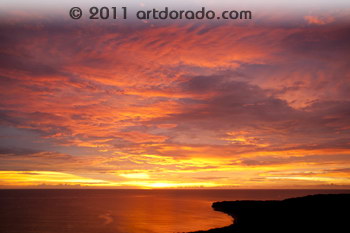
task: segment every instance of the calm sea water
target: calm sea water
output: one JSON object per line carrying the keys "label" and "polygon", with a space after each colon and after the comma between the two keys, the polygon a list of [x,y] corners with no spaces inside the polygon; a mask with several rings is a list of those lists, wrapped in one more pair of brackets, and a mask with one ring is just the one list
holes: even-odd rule
{"label": "calm sea water", "polygon": [[166,233],[202,230],[228,225],[232,223],[232,218],[223,213],[212,211],[211,206],[213,201],[234,200],[275,200],[320,193],[349,193],[349,190],[0,190],[0,233]]}

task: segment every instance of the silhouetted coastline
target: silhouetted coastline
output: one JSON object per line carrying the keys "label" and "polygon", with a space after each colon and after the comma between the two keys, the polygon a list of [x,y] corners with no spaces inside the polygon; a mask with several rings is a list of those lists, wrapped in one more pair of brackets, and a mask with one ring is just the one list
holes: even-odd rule
{"label": "silhouetted coastline", "polygon": [[348,228],[349,224],[350,194],[320,194],[301,197],[291,198],[280,201],[226,201],[213,203],[212,209],[226,213],[234,218],[234,222],[231,226],[203,231],[197,231],[192,233],[225,233],[232,232],[232,233],[276,232],[343,232]]}

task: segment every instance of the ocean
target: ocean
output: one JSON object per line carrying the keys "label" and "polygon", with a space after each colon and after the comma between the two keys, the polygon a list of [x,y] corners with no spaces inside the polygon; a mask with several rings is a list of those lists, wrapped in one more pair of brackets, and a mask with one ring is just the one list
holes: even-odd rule
{"label": "ocean", "polygon": [[279,200],[287,198],[323,193],[349,193],[349,190],[200,190],[180,190],[176,189],[164,190],[104,190],[82,189],[41,190],[0,190],[0,233],[7,233],[165,233],[184,232],[214,228],[230,225],[233,221],[231,217],[223,213],[212,210],[211,205],[214,201],[255,200]]}

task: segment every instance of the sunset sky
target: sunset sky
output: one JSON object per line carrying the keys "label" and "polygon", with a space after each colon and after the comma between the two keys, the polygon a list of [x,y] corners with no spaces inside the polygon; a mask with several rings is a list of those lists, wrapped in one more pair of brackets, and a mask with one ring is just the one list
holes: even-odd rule
{"label": "sunset sky", "polygon": [[0,19],[0,188],[96,187],[101,188],[189,188],[350,188],[350,10],[333,10],[326,11],[304,11],[299,14],[279,12],[271,13],[258,12],[253,20],[236,22],[198,21],[127,21],[109,22],[71,19],[29,14],[22,11],[2,12]]}

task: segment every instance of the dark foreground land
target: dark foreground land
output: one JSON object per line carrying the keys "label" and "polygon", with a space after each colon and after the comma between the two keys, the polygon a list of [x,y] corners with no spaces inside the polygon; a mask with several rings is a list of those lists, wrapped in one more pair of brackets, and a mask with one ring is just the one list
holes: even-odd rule
{"label": "dark foreground land", "polygon": [[212,205],[213,209],[217,211],[221,211],[230,215],[234,218],[234,224],[226,227],[214,229],[206,231],[198,231],[195,233],[228,233],[226,232],[239,233],[276,232],[294,232],[307,233],[328,232],[332,233],[343,232],[349,232],[350,226],[350,194],[321,194],[296,198],[292,198],[281,201],[231,201],[217,202]]}

